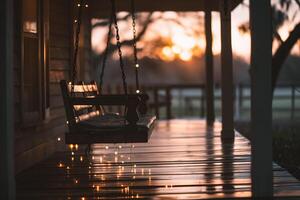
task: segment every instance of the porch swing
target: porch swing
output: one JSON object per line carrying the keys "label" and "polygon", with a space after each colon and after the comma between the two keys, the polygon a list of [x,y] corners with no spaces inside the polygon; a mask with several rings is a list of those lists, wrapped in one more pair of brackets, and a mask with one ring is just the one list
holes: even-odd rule
{"label": "porch swing", "polygon": [[[79,45],[79,38],[83,4],[83,0],[78,5],[78,19],[76,31],[75,46],[74,53],[72,81],[61,80],[60,83],[69,132],[65,132],[65,144],[82,144],[105,143],[129,143],[148,142],[155,125],[156,117],[151,115],[147,115],[147,105],[148,95],[140,92],[138,73],[139,64],[138,63],[136,41],[135,19],[134,0],[131,1],[132,10],[131,14],[132,18],[133,34],[133,43],[135,71],[136,85],[136,94],[129,94],[127,88],[126,75],[124,69],[124,65],[122,57],[121,45],[117,20],[115,2],[111,0],[111,4],[112,10],[110,18],[108,35],[106,47],[104,55],[100,77],[99,88],[94,80],[86,85],[83,81],[79,81],[75,84],[77,74],[76,70],[78,49]],[[116,35],[117,45],[123,84],[124,94],[118,94],[112,95],[102,94],[102,89],[105,66],[110,40],[112,24],[114,24]],[[107,113],[103,106],[124,106],[124,116],[117,113]]]}

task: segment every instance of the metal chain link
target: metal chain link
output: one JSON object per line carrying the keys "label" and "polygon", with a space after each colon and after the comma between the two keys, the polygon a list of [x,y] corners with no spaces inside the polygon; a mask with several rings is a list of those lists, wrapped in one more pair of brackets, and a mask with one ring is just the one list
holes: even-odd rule
{"label": "metal chain link", "polygon": [[117,22],[116,9],[115,5],[115,1],[113,0],[111,0],[113,15],[115,31],[116,31],[116,36],[118,52],[120,65],[122,75],[123,87],[125,95],[127,95],[128,94],[127,87],[126,77],[124,69],[124,64],[122,56],[121,45],[119,33],[119,28]]}
{"label": "metal chain link", "polygon": [[102,63],[102,67],[101,70],[99,86],[100,90],[100,95],[102,92],[103,80],[105,68],[106,67],[106,63],[108,55],[110,42],[112,31],[113,16],[114,16],[113,12],[112,10],[111,15],[109,21],[109,28],[107,38],[106,44],[106,48],[104,52]]}
{"label": "metal chain link", "polygon": [[73,95],[74,90],[74,86],[77,74],[77,60],[79,45],[79,38],[81,26],[82,16],[83,1],[85,0],[80,0],[80,3],[78,5],[77,25],[76,30],[75,42],[75,46],[73,60],[73,66],[72,81],[71,92]]}
{"label": "metal chain link", "polygon": [[133,42],[134,58],[135,75],[136,83],[136,91],[137,93],[140,92],[139,81],[139,76],[138,72],[139,66],[137,52],[136,29],[136,22],[135,11],[135,7],[134,0],[131,0],[131,12],[132,20],[133,36]]}

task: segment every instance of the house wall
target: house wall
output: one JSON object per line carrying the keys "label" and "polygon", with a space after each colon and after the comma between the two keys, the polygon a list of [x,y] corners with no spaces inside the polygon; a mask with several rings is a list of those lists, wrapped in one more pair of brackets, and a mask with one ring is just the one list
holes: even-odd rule
{"label": "house wall", "polygon": [[[14,57],[15,55],[14,72],[14,82],[15,108],[14,112],[15,124],[15,164],[17,173],[46,158],[56,151],[61,150],[65,146],[63,141],[60,142],[56,139],[59,137],[63,139],[66,129],[65,120],[66,122],[63,103],[60,91],[59,80],[64,79],[69,80],[71,72],[71,67],[73,48],[73,22],[72,1],[68,0],[39,0],[46,5],[45,13],[49,13],[44,23],[49,23],[48,28],[44,28],[43,36],[47,40],[43,49],[39,50],[44,52],[45,73],[45,87],[42,88],[41,93],[45,93],[45,97],[43,101],[48,102],[43,111],[43,115],[42,119],[37,125],[28,127],[22,121],[22,89],[21,85],[22,79],[22,39],[21,11],[21,0],[15,0],[15,28],[14,32],[15,42]],[[80,59],[86,59],[84,66],[88,68],[89,55],[85,52],[80,52]],[[82,49],[90,50],[90,42],[82,43]],[[86,32],[87,36],[85,40],[91,40]],[[89,28],[89,21],[85,20]],[[90,30],[86,27],[85,31]],[[83,72],[87,71],[84,68]]]}

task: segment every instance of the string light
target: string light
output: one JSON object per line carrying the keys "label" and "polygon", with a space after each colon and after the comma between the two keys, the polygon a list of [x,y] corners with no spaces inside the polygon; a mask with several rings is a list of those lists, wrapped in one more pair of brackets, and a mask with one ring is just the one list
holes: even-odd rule
{"label": "string light", "polygon": [[138,68],[139,68],[139,64],[136,64],[135,67]]}
{"label": "string light", "polygon": [[88,4],[86,4],[85,7],[88,8]]}
{"label": "string light", "polygon": [[139,92],[140,94],[140,90],[136,90],[137,95]]}
{"label": "string light", "polygon": [[61,141],[61,138],[59,137],[58,136],[57,141]]}
{"label": "string light", "polygon": [[81,6],[78,2],[77,6],[80,7]]}
{"label": "string light", "polygon": [[[74,23],[77,23],[77,19],[76,20],[75,18]],[[71,85],[71,82],[68,84]]]}
{"label": "string light", "polygon": [[98,184],[96,187],[96,191],[99,192],[100,190],[100,186]]}

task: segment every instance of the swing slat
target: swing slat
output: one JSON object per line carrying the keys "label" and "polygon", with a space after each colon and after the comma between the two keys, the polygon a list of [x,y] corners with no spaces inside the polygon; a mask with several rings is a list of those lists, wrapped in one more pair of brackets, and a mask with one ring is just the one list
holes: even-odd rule
{"label": "swing slat", "polygon": [[[145,94],[115,95],[99,95],[98,87],[95,82],[93,82],[87,86],[82,82],[79,84],[74,85],[75,92],[70,89],[70,84],[63,80],[61,82],[61,85],[62,94],[64,102],[69,131],[65,136],[65,140],[67,144],[80,144],[103,143],[122,143],[143,142],[147,142],[151,135],[156,120],[155,116],[148,116],[144,115],[139,118],[137,111],[139,105],[144,106],[149,97]],[[103,111],[102,105],[126,105],[128,109],[126,116],[120,116],[116,114],[105,114]]]}

